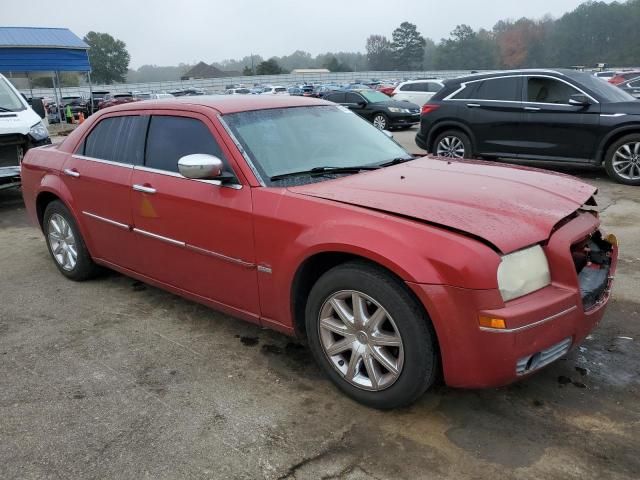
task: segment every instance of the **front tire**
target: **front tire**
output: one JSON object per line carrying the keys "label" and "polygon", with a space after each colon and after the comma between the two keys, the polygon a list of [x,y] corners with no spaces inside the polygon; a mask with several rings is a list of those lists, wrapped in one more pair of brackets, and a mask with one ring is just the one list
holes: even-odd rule
{"label": "front tire", "polygon": [[82,281],[94,277],[98,272],[98,268],[91,258],[73,216],[65,205],[59,201],[53,201],[47,205],[44,213],[43,224],[43,229],[46,239],[47,246],[57,268],[66,277],[75,281]]}
{"label": "front tire", "polygon": [[373,118],[372,122],[375,127],[381,130],[385,130],[390,128],[389,120],[388,118],[385,114],[381,113],[376,113]]}
{"label": "front tire", "polygon": [[473,147],[471,141],[467,135],[461,131],[457,130],[450,130],[442,133],[437,137],[433,145],[433,152],[436,156],[440,157],[460,159],[467,159],[472,158],[473,152]]}
{"label": "front tire", "polygon": [[640,134],[631,134],[623,137],[611,145],[606,154],[605,161],[605,168],[610,178],[619,183],[629,185],[636,186],[640,186]]}
{"label": "front tire", "polygon": [[354,261],[335,267],[324,274],[311,289],[306,309],[306,328],[311,351],[319,365],[338,388],[356,401],[373,408],[388,409],[406,406],[414,402],[434,383],[439,367],[439,357],[433,328],[422,306],[412,297],[404,284],[381,268],[362,261]]}

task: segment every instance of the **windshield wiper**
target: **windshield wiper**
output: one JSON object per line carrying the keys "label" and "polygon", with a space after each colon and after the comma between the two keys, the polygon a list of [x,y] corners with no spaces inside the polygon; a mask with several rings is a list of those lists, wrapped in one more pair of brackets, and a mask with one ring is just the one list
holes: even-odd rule
{"label": "windshield wiper", "polygon": [[14,112],[14,110],[4,107],[0,106],[0,111],[3,112]]}
{"label": "windshield wiper", "polygon": [[413,156],[409,157],[398,157],[383,163],[379,164],[377,164],[381,167],[386,167],[395,165],[407,162],[416,159],[414,158],[416,157]]}
{"label": "windshield wiper", "polygon": [[270,177],[271,181],[279,180],[285,178],[297,176],[308,175],[310,176],[319,175],[326,173],[357,173],[364,170],[375,170],[381,167],[377,165],[363,165],[359,166],[332,167],[330,166],[315,167],[311,169],[302,171],[284,173]]}

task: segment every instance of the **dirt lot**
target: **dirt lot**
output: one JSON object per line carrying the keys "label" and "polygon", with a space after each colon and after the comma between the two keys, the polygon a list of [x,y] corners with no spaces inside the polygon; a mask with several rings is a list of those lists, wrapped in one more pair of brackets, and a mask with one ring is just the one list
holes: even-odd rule
{"label": "dirt lot", "polygon": [[[306,348],[284,336],[238,321],[114,273],[81,285],[66,280],[55,270],[40,232],[27,223],[19,192],[0,192],[0,478],[101,478],[384,479],[635,479],[640,478],[640,217],[640,189],[613,184],[600,172],[580,171],[575,173],[598,186],[604,226],[619,236],[622,250],[614,298],[602,323],[584,345],[534,377],[507,388],[479,391],[460,391],[438,386],[410,409],[382,413],[359,406],[337,392],[314,365]],[[413,132],[400,132],[395,137],[414,151]]]}

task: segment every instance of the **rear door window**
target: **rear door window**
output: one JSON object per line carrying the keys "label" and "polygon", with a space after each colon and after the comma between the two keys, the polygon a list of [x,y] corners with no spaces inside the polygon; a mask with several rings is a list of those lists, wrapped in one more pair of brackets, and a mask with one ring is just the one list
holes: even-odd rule
{"label": "rear door window", "polygon": [[325,99],[336,103],[344,103],[345,101],[345,93],[343,92],[335,92],[325,96]]}
{"label": "rear door window", "polygon": [[94,127],[76,152],[88,157],[116,162],[125,164],[138,165],[143,164],[145,135],[148,120],[147,116],[117,116],[103,119]]}
{"label": "rear door window", "polygon": [[213,155],[221,159],[225,165],[225,171],[230,172],[220,147],[207,126],[202,121],[193,118],[172,116],[153,116],[150,121],[146,147],[145,166],[156,169],[172,172],[178,172],[178,162],[180,158],[187,155],[199,153]]}
{"label": "rear door window", "polygon": [[520,77],[506,77],[502,78],[488,79],[478,82],[477,88],[474,93],[475,99],[480,100],[505,101],[521,101]]}

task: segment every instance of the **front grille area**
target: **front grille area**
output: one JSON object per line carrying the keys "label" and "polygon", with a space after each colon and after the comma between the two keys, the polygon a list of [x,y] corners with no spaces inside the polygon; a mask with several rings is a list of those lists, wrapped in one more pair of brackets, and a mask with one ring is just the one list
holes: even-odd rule
{"label": "front grille area", "polygon": [[613,246],[607,240],[603,239],[600,231],[596,231],[590,236],[571,246],[571,253],[578,276],[578,281],[584,310],[588,310],[595,307],[606,297],[610,283],[610,274]]}
{"label": "front grille area", "polygon": [[565,355],[570,349],[572,340],[570,337],[546,349],[531,355],[521,358],[516,365],[516,375],[521,376],[530,373],[543,367],[555,361]]}

